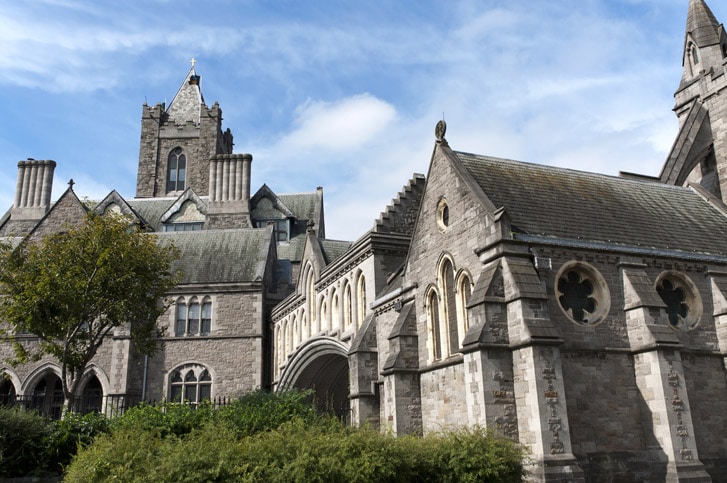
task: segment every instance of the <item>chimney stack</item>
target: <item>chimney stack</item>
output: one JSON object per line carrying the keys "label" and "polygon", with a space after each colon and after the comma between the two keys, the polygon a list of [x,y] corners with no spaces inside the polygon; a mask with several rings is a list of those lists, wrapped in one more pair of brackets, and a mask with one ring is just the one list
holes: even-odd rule
{"label": "chimney stack", "polygon": [[18,162],[18,174],[14,202],[11,212],[11,216],[16,219],[32,220],[41,218],[46,214],[50,207],[54,169],[57,162],[50,160],[35,160],[29,157],[27,160]]}
{"label": "chimney stack", "polygon": [[249,214],[252,154],[216,154],[210,160],[209,189],[208,226],[218,228],[251,227],[251,222]]}

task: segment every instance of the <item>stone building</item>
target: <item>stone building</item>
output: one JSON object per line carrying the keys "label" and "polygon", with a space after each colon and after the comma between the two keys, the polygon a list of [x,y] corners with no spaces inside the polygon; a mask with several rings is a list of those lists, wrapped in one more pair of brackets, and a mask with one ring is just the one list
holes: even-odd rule
{"label": "stone building", "polygon": [[[130,215],[134,221],[164,239],[171,239],[182,254],[175,266],[184,274],[181,284],[169,295],[174,303],[159,322],[166,330],[161,352],[150,358],[138,358],[131,350],[129,333],[123,329],[116,330],[90,364],[81,389],[82,405],[97,409],[138,400],[198,400],[231,396],[270,385],[270,347],[267,322],[271,308],[287,295],[298,272],[306,238],[324,236],[322,189],[302,194],[276,194],[265,184],[251,196],[250,186],[251,154],[234,154],[231,130],[222,131],[222,114],[218,103],[208,109],[201,94],[200,79],[193,66],[170,105],[143,106],[138,178],[136,198],[126,200],[114,190],[101,201],[81,201],[74,191],[73,182],[54,204],[50,200],[55,162],[30,160],[19,162],[14,206],[0,219],[0,236],[15,243],[23,237],[37,238],[80,221],[90,209],[101,214],[111,211]],[[0,366],[8,377],[0,383],[0,398],[20,398],[57,415],[62,403],[59,365],[50,358],[18,367]],[[10,346],[0,346],[0,361],[9,355]],[[34,337],[18,335],[21,340],[32,342]]]}
{"label": "stone building", "polygon": [[[136,198],[126,200],[114,191],[95,204],[79,201],[71,185],[55,204],[49,200],[54,161],[20,161],[14,205],[0,221],[0,237],[43,236],[79,219],[87,210],[123,212],[161,237],[171,237],[182,252],[183,283],[170,295],[176,303],[160,321],[167,329],[163,352],[144,360],[130,352],[128,333],[118,329],[89,367],[83,394],[182,400],[231,395],[259,387],[315,389],[319,406],[345,414],[354,425],[371,424],[396,434],[422,434],[471,425],[487,426],[518,441],[530,450],[532,479],[544,481],[727,481],[727,131],[727,35],[703,0],[689,0],[683,57],[684,73],[675,96],[680,131],[659,177],[623,173],[615,177],[465,153],[448,146],[445,123],[438,123],[426,177],[415,173],[367,232],[353,243],[325,239],[322,192],[278,196],[266,185],[250,194],[251,154],[234,154],[232,133],[222,130],[220,106],[206,107],[194,66],[170,105],[144,106]],[[36,403],[51,406],[59,367],[48,360],[16,368],[2,367],[10,378],[0,384],[0,395],[36,396]]]}
{"label": "stone building", "polygon": [[[444,122],[437,124],[435,146],[425,181],[417,175],[372,229],[335,260],[328,262],[325,239],[308,238],[296,291],[273,310],[274,352],[273,386],[315,388],[322,403],[338,407],[347,397],[353,424],[372,424],[394,433],[426,433],[472,425],[488,426],[524,444],[531,451],[533,479],[548,481],[727,481],[727,197],[727,104],[725,100],[727,53],[726,33],[703,0],[689,0],[683,59],[684,74],[675,96],[681,131],[659,177],[624,174],[614,177],[459,152],[447,145]],[[375,248],[384,233],[409,246],[402,250],[387,241],[386,248]],[[397,219],[398,230],[382,230],[385,221]]]}

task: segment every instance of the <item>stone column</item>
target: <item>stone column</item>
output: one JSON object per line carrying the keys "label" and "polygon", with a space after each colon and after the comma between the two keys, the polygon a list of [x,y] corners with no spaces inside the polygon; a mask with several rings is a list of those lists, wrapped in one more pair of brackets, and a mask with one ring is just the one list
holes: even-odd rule
{"label": "stone column", "polygon": [[666,481],[712,481],[698,457],[689,402],[680,353],[681,345],[673,329],[668,326],[666,307],[656,291],[654,284],[645,272],[643,264],[621,263],[624,285],[624,308],[630,345],[634,356],[634,367],[636,383],[643,399],[650,412],[653,435],[659,445],[659,454],[654,455],[655,462],[666,456]]}
{"label": "stone column", "polygon": [[551,322],[547,304],[548,296],[528,253],[523,252],[523,247],[513,247],[509,256],[503,258],[504,294],[507,305],[507,323],[510,346],[512,350],[514,393],[517,415],[519,440],[531,450],[531,474],[542,481],[584,481],[584,475],[572,451],[566,399],[559,347],[562,342],[557,329]]}

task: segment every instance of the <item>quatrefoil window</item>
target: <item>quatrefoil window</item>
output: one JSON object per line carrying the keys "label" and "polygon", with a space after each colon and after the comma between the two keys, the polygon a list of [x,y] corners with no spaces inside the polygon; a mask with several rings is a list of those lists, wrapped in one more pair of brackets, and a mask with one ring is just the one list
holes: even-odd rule
{"label": "quatrefoil window", "polygon": [[591,281],[583,277],[577,272],[572,270],[558,280],[558,291],[562,294],[559,298],[559,302],[565,311],[570,311],[572,318],[580,322],[588,322],[590,315],[594,313],[597,306],[597,302],[593,295],[593,285]]}
{"label": "quatrefoil window", "polygon": [[679,271],[670,270],[662,273],[657,279],[656,284],[656,290],[659,295],[666,306],[666,313],[669,325],[676,329],[689,330],[695,327],[698,323],[702,315],[703,307],[697,286],[688,277]]}
{"label": "quatrefoil window", "polygon": [[560,308],[567,317],[578,324],[593,325],[602,321],[607,315],[610,305],[610,295],[604,279],[596,269],[584,262],[574,261],[565,264],[556,276],[555,294]]}
{"label": "quatrefoil window", "polygon": [[681,319],[686,319],[689,311],[689,308],[686,302],[686,294],[683,288],[674,286],[670,280],[664,279],[660,287],[657,287],[657,291],[667,307],[666,311],[668,316],[669,321],[672,326],[679,326]]}

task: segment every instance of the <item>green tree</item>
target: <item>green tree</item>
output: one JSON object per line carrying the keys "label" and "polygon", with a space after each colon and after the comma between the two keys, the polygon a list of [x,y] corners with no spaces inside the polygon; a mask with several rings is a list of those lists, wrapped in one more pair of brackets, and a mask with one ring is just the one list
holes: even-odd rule
{"label": "green tree", "polygon": [[[26,239],[15,250],[7,246],[0,249],[0,320],[6,323],[4,338],[13,342],[15,356],[10,362],[17,364],[49,355],[59,361],[66,410],[73,410],[74,397],[86,367],[108,335],[116,328],[127,329],[136,350],[142,354],[151,355],[157,350],[157,338],[163,334],[156,322],[168,305],[164,296],[177,283],[178,275],[172,271],[172,263],[178,256],[178,250],[171,244],[159,244],[156,236],[142,231],[126,217],[110,214],[102,216],[91,213],[77,226],[69,227],[64,231],[46,236],[35,242]],[[38,336],[37,344],[14,336],[23,333]]]}

